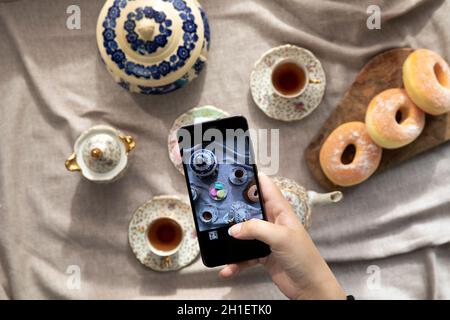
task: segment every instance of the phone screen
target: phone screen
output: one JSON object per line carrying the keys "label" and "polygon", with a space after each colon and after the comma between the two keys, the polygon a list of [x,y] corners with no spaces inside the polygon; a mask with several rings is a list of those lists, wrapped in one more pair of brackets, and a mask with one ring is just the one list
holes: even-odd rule
{"label": "phone screen", "polygon": [[253,153],[247,122],[242,116],[224,119],[181,128],[179,132],[179,141],[183,162],[184,170],[198,235],[203,260],[206,266],[214,266],[251,259],[267,255],[270,251],[266,245],[256,240],[236,240],[228,235],[228,230],[232,225],[252,219],[265,219],[265,215]]}

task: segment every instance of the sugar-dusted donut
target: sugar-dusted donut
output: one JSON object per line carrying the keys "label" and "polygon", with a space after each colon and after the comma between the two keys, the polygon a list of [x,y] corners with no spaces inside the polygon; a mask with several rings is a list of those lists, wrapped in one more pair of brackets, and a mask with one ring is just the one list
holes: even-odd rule
{"label": "sugar-dusted donut", "polygon": [[450,70],[449,66],[441,56],[434,52],[426,49],[418,49],[411,53],[403,64],[403,82],[409,96],[415,104],[425,112],[434,115],[439,115],[450,111]]}
{"label": "sugar-dusted donut", "polygon": [[323,171],[327,178],[335,184],[341,186],[350,186],[358,184],[369,178],[377,169],[381,160],[382,154],[382,148],[373,142],[363,122],[349,122],[341,125],[332,132],[325,141],[320,150],[320,164]]}
{"label": "sugar-dusted donut", "polygon": [[373,141],[383,148],[392,149],[399,148],[408,144],[415,140],[421,133],[425,124],[425,115],[423,111],[417,107],[409,97],[404,89],[397,88],[393,88],[384,91],[375,96],[369,104],[365,118],[366,128]]}

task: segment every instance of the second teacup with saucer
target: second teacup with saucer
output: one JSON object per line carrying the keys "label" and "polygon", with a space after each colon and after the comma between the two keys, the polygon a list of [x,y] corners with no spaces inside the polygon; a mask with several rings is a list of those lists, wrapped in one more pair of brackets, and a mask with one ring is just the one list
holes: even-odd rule
{"label": "second teacup with saucer", "polygon": [[301,61],[291,58],[280,59],[272,68],[271,75],[271,83],[274,93],[287,99],[296,98],[302,95],[308,87],[309,83],[314,84],[320,83],[321,79],[310,79],[309,73]]}
{"label": "second teacup with saucer", "polygon": [[251,75],[251,92],[254,100],[257,105],[266,115],[277,120],[288,121],[300,120],[310,114],[321,102],[325,91],[326,79],[324,71],[319,60],[309,51],[303,48],[291,45],[285,45],[270,50],[263,55],[261,59],[257,62]]}
{"label": "second teacup with saucer", "polygon": [[141,205],[134,213],[129,226],[129,242],[133,252],[138,260],[145,266],[157,271],[176,271],[192,263],[199,256],[199,249],[195,227],[190,206],[186,203],[175,196],[157,196]]}
{"label": "second teacup with saucer", "polygon": [[161,266],[165,268],[170,268],[173,263],[173,257],[179,250],[184,236],[184,232],[179,222],[175,219],[171,217],[160,217],[151,222],[147,228],[146,233],[146,237],[151,252],[155,255],[161,258]]}

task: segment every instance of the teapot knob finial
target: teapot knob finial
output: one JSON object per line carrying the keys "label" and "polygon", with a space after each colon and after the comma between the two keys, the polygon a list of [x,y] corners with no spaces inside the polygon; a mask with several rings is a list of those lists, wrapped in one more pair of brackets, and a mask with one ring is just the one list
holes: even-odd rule
{"label": "teapot knob finial", "polygon": [[148,41],[152,40],[155,32],[155,26],[151,21],[145,20],[141,22],[137,29],[137,31],[140,36],[143,40]]}

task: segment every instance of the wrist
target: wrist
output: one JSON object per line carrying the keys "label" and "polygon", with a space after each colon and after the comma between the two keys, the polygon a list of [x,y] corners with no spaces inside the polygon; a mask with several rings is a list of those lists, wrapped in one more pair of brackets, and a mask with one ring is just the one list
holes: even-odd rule
{"label": "wrist", "polygon": [[315,290],[311,290],[308,292],[303,292],[295,299],[300,300],[347,300],[347,296],[345,292],[343,290],[339,288],[321,288],[323,289]]}
{"label": "wrist", "polygon": [[303,288],[299,294],[296,299],[299,300],[347,300],[347,295],[342,288],[338,282],[333,276],[331,279],[315,281],[314,283],[309,286]]}

